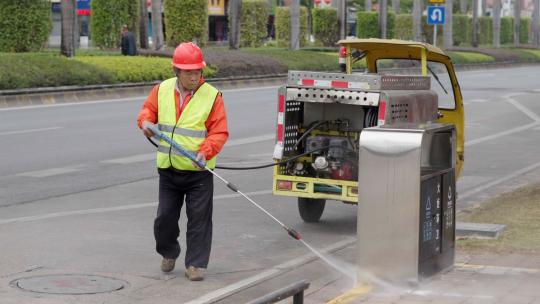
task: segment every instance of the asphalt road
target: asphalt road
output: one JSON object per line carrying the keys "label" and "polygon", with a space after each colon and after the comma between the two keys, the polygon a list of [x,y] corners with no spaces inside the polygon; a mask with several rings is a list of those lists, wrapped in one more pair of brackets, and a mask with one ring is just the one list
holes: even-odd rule
{"label": "asphalt road", "polygon": [[[163,277],[158,270],[159,259],[153,251],[152,224],[157,198],[157,174],[155,169],[153,148],[136,128],[136,118],[144,97],[133,100],[0,109],[0,238],[3,242],[0,263],[0,277],[11,278],[34,267],[54,272],[65,270],[78,273],[108,273],[124,279],[144,291],[135,292],[124,299],[137,302],[156,289],[154,280],[167,280],[174,277]],[[465,103],[466,117],[465,167],[458,185],[458,210],[479,203],[494,195],[540,180],[540,89],[538,82],[540,67],[530,67],[462,72],[458,75]],[[215,231],[210,276],[203,287],[183,291],[184,299],[193,299],[228,286],[306,254],[306,248],[295,243],[272,221],[246,201],[234,195],[216,180],[214,219]],[[276,87],[224,91],[231,137],[217,162],[223,165],[245,165],[271,162],[276,114]],[[356,232],[356,207],[329,201],[320,224],[305,224],[299,219],[295,199],[271,196],[271,168],[254,171],[219,171],[223,176],[233,182],[277,217],[302,233],[305,239],[317,248],[351,245]],[[12,294],[0,285],[0,293]],[[316,273],[317,269],[311,268],[305,273]]]}

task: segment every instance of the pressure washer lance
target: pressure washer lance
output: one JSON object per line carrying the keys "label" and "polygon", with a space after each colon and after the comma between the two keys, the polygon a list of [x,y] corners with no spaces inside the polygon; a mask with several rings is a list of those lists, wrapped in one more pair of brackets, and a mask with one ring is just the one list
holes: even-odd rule
{"label": "pressure washer lance", "polygon": [[200,167],[208,171],[225,183],[228,188],[237,193],[241,195],[271,218],[276,222],[286,231],[287,231],[288,235],[297,240],[301,240],[300,234],[292,228],[288,227],[263,208],[249,197],[243,193],[233,184],[228,181],[206,166],[205,162],[196,160],[196,156],[190,151],[185,150],[185,149],[169,137],[161,132],[155,125],[148,124],[144,126],[152,131],[157,139],[162,139],[168,143],[176,150],[180,153],[188,158]]}

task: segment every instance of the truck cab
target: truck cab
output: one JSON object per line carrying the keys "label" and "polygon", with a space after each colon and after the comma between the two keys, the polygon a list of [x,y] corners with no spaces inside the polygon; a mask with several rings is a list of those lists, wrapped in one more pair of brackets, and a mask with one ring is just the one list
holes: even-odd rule
{"label": "truck cab", "polygon": [[377,39],[346,39],[337,43],[346,50],[346,64],[345,73],[326,73],[306,71],[289,71],[287,85],[279,88],[274,158],[277,163],[273,173],[273,194],[296,197],[301,218],[307,222],[317,222],[322,215],[327,199],[352,204],[358,204],[358,181],[358,159],[359,137],[363,129],[377,126],[405,124],[447,123],[456,126],[456,176],[459,177],[464,162],[464,115],[462,97],[451,60],[442,50],[429,44],[412,41]]}

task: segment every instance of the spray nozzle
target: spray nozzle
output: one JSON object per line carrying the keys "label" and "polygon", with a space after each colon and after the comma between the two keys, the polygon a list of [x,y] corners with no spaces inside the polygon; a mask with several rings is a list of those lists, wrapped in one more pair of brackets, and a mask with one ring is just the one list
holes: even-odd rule
{"label": "spray nozzle", "polygon": [[291,228],[285,227],[284,228],[288,233],[291,237],[297,240],[300,240],[301,238],[300,234],[298,232]]}

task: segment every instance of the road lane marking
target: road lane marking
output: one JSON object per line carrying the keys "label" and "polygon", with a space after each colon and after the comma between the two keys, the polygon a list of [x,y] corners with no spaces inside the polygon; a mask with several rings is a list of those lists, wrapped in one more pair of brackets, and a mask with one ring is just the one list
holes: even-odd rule
{"label": "road lane marking", "polygon": [[477,193],[485,190],[494,186],[513,179],[534,170],[540,167],[540,161],[538,163],[531,165],[516,171],[505,176],[485,184],[481,186],[465,192],[459,194],[458,198],[461,200],[469,197]]}
{"label": "road lane marking", "polygon": [[47,177],[64,174],[83,170],[84,165],[78,165],[74,166],[54,168],[43,170],[25,172],[16,174],[16,176],[32,177],[39,178]]}
{"label": "road lane marking", "polygon": [[534,121],[534,122],[529,124],[514,128],[501,132],[480,138],[472,140],[465,142],[466,147],[494,139],[508,135],[526,130],[540,125],[540,117],[529,109],[524,106],[516,100],[511,97],[515,96],[524,95],[524,93],[515,93],[513,94],[509,94],[502,97],[507,100],[506,101],[511,104]]}
{"label": "road lane marking", "polygon": [[139,100],[142,102],[148,96],[144,95],[145,96],[135,96],[126,98],[108,99],[100,100],[96,100],[77,102],[73,102],[53,104],[40,105],[24,106],[16,107],[0,108],[0,111],[9,111],[24,110],[44,108],[57,107],[77,106],[93,104],[109,103],[116,102],[122,102],[126,101]]}
{"label": "road lane marking", "polygon": [[[140,154],[122,158],[118,158],[100,161],[101,163],[110,164],[130,164],[139,162],[150,161],[154,159],[156,155],[154,151],[153,153]],[[237,139],[226,142],[225,148],[255,143],[266,141],[274,138],[275,136],[274,132],[269,134],[265,134],[256,136]]]}
{"label": "road lane marking", "polygon": [[[158,202],[154,202],[150,203],[146,203],[127,205],[112,207],[88,209],[68,211],[50,213],[38,215],[22,217],[7,219],[0,219],[0,225],[6,224],[28,222],[57,218],[74,216],[75,215],[82,215],[106,213],[111,212],[127,210],[131,210],[143,208],[153,207],[157,206]],[[232,198],[241,197],[241,195],[236,193],[232,194],[226,194],[214,196],[214,200],[220,200]],[[270,190],[263,190],[261,191],[247,192],[246,195],[251,196],[259,196],[271,194],[273,192]]]}
{"label": "road lane marking", "polygon": [[[186,303],[187,304],[201,304],[214,303],[227,297],[253,286],[257,285],[257,284],[275,277],[281,274],[295,269],[302,265],[318,259],[318,258],[313,252],[281,264],[275,266],[263,272],[214,291]],[[324,254],[328,254],[350,246],[356,243],[356,238],[347,238],[343,240],[332,244],[319,250]]]}
{"label": "road lane marking", "polygon": [[471,99],[466,102],[471,103],[481,103],[488,102],[488,100],[486,99],[482,99],[478,98],[476,99]]}
{"label": "road lane marking", "polygon": [[32,129],[22,130],[12,131],[0,132],[0,136],[3,135],[16,135],[20,134],[31,133],[47,131],[60,129],[63,127],[50,127],[46,128],[42,128]]}

